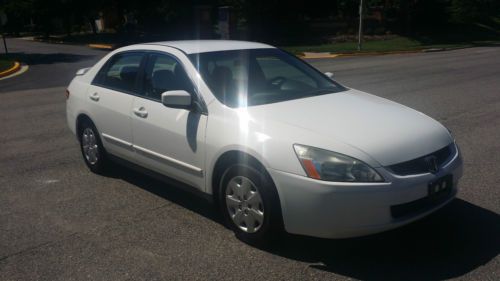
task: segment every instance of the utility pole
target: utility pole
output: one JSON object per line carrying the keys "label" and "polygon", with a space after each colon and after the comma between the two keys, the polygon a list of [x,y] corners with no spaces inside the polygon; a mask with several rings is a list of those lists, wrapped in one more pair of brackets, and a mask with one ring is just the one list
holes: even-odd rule
{"label": "utility pole", "polygon": [[2,30],[2,38],[6,56],[8,55],[8,52],[7,45],[5,37],[5,33],[3,29],[3,28],[6,24],[8,20],[7,15],[3,12],[5,11],[0,10],[0,26]]}
{"label": "utility pole", "polygon": [[361,51],[362,47],[363,27],[363,0],[360,0],[359,11],[359,24],[358,41],[358,51]]}
{"label": "utility pole", "polygon": [[8,54],[8,50],[6,42],[5,36],[2,32],[2,37],[5,51],[6,57]]}

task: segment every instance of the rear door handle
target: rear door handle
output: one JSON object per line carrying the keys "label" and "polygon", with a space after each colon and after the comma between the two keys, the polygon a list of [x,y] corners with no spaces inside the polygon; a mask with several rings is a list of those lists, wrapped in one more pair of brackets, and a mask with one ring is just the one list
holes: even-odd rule
{"label": "rear door handle", "polygon": [[98,93],[96,92],[92,94],[88,97],[92,100],[95,101],[99,101],[100,98]]}
{"label": "rear door handle", "polygon": [[144,107],[140,107],[138,108],[134,108],[134,114],[138,116],[139,117],[143,118],[147,118],[148,114],[148,113]]}

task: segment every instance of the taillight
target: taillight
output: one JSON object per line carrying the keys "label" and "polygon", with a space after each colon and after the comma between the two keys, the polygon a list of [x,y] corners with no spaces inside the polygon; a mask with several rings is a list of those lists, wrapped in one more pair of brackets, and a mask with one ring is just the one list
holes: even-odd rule
{"label": "taillight", "polygon": [[66,96],[66,99],[68,99],[70,95],[70,93],[68,89],[67,88],[65,92]]}

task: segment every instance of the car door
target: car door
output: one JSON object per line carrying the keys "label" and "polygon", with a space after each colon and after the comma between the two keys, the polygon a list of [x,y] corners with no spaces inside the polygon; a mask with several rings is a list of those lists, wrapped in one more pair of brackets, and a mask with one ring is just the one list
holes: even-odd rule
{"label": "car door", "polygon": [[135,155],[132,145],[132,128],[130,112],[135,95],[138,91],[139,71],[141,64],[145,58],[145,54],[141,52],[123,52],[115,55],[101,68],[88,90],[88,95],[89,101],[95,106],[91,106],[91,117],[100,133],[105,148],[109,152],[115,155],[129,160],[134,159]]}
{"label": "car door", "polygon": [[190,93],[194,99],[200,99],[196,94],[196,90],[188,76],[181,62],[173,56],[165,53],[154,52],[149,54],[144,70],[141,95],[137,96],[133,102],[132,119],[132,130],[137,160],[140,164],[158,172],[189,184],[202,190],[204,189],[205,132],[207,119],[207,115],[198,111],[165,107],[161,102],[161,94],[170,90],[184,90]]}

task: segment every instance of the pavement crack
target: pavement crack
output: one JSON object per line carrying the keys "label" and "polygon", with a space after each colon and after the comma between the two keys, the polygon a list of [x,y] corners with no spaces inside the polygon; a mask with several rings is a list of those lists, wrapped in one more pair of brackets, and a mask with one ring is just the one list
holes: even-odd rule
{"label": "pavement crack", "polygon": [[30,252],[37,249],[50,245],[56,244],[60,242],[68,239],[78,234],[78,232],[74,232],[66,236],[61,239],[50,241],[45,242],[31,247],[26,248],[20,251],[1,257],[0,258],[0,262],[1,262],[15,256],[21,255],[25,253]]}

